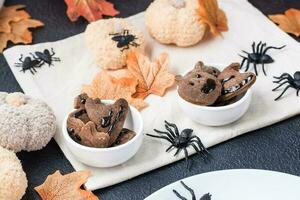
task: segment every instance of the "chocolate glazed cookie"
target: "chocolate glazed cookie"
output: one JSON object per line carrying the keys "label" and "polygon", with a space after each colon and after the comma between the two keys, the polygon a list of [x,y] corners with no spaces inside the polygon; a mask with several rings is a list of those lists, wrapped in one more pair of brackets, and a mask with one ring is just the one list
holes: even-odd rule
{"label": "chocolate glazed cookie", "polygon": [[256,78],[255,74],[250,72],[242,73],[239,72],[240,67],[240,63],[233,63],[227,67],[219,74],[218,78],[221,83],[223,88],[222,91],[221,95],[218,100],[218,102],[222,102],[227,101],[235,97],[244,93],[255,83],[256,79]]}
{"label": "chocolate glazed cookie", "polygon": [[199,65],[197,64],[193,70],[188,73],[184,76],[176,76],[176,80],[178,85],[178,94],[185,100],[194,104],[202,105],[206,105],[205,106],[214,104],[218,98],[221,94],[222,86],[219,80],[213,75],[203,71],[204,67],[204,65]]}
{"label": "chocolate glazed cookie", "polygon": [[103,132],[108,133],[110,137],[109,145],[110,147],[113,143],[114,144],[122,130],[127,115],[129,110],[129,106],[127,101],[124,99],[118,99],[114,104],[110,105],[106,105],[102,103],[99,99],[95,99],[87,98],[85,104],[85,108],[88,116],[91,121],[95,123],[97,131],[99,132]]}

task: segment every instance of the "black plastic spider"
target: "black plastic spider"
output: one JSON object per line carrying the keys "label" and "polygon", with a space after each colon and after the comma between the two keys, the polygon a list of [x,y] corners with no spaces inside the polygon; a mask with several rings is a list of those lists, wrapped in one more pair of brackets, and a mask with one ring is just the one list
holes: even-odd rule
{"label": "black plastic spider", "polygon": [[19,59],[20,62],[19,63],[15,63],[15,67],[20,67],[23,69],[19,70],[25,73],[27,70],[29,71],[34,75],[37,71],[36,72],[36,68],[39,68],[44,64],[40,62],[42,61],[40,61],[35,59],[31,59],[31,57],[28,57],[30,56],[24,58],[24,61],[23,59],[23,55],[21,55]]}
{"label": "black plastic spider", "polygon": [[156,129],[153,130],[161,135],[157,135],[147,134],[146,135],[156,138],[158,138],[166,140],[172,144],[166,149],[166,153],[167,152],[174,148],[178,148],[177,149],[174,155],[175,156],[182,150],[184,150],[185,158],[187,167],[188,169],[188,153],[187,148],[188,146],[192,146],[195,150],[197,153],[201,154],[205,158],[209,158],[209,153],[208,151],[203,144],[198,136],[194,135],[193,134],[193,130],[191,129],[184,129],[180,134],[176,125],[165,121],[165,127],[167,131],[160,131]]}
{"label": "black plastic spider", "polygon": [[285,47],[286,45],[279,47],[275,47],[271,46],[267,47],[267,44],[260,41],[256,47],[255,41],[254,43],[253,41],[252,48],[252,53],[247,52],[243,50],[244,53],[248,55],[246,56],[240,55],[243,59],[241,65],[241,69],[246,61],[247,61],[245,72],[246,70],[247,72],[250,66],[250,63],[253,63],[255,74],[258,75],[257,66],[257,64],[262,64],[262,68],[263,72],[265,75],[266,76],[265,68],[264,65],[267,64],[272,63],[274,62],[273,58],[269,55],[267,53],[268,50],[273,49],[281,49]]}
{"label": "black plastic spider", "polygon": [[292,88],[296,89],[297,93],[296,91],[297,96],[299,96],[300,86],[300,71],[296,71],[298,72],[295,72],[293,77],[289,74],[288,73],[284,73],[279,77],[273,77],[277,80],[272,82],[278,84],[280,84],[271,91],[275,91],[281,87],[286,84],[288,84],[283,91],[275,100],[276,101],[280,98],[281,98],[284,93],[290,88]]}
{"label": "black plastic spider", "polygon": [[131,34],[129,34],[129,30],[124,29],[122,33],[118,33],[110,34],[109,35],[113,36],[112,39],[112,40],[117,42],[117,46],[118,48],[122,48],[121,51],[123,51],[130,48],[129,47],[130,45],[136,47],[140,45],[136,43],[135,40],[138,39],[137,37]]}
{"label": "black plastic spider", "polygon": [[55,60],[55,62],[59,62],[61,61],[60,58],[56,57],[54,57],[55,53],[52,47],[51,50],[51,54],[50,51],[47,49],[46,49],[42,52],[40,52],[38,51],[33,54],[34,53],[30,53],[34,59],[39,60],[44,63],[47,63],[49,67],[50,66],[54,64],[52,64]]}
{"label": "black plastic spider", "polygon": [[[192,200],[196,200],[196,196],[194,192],[194,190],[189,187],[182,181],[179,182],[183,185],[183,186],[185,189],[189,191],[192,197]],[[198,200],[211,200],[211,194],[209,193],[205,194]],[[186,199],[188,198],[184,197],[175,190],[173,188],[173,191],[178,198],[182,200],[188,200]]]}

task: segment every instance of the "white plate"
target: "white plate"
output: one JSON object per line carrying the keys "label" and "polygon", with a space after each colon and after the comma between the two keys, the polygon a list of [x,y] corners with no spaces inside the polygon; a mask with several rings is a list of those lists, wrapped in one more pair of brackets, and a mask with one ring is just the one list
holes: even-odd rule
{"label": "white plate", "polygon": [[[197,175],[184,179],[183,178],[184,183],[194,190],[196,195],[197,200],[205,194],[209,192],[212,196],[212,200],[300,200],[300,177],[278,172],[260,170],[240,169],[238,170],[228,170],[211,172]],[[189,200],[192,200],[190,193],[181,185],[180,180],[157,191],[144,200],[176,200],[178,199],[172,190],[174,189]]]}

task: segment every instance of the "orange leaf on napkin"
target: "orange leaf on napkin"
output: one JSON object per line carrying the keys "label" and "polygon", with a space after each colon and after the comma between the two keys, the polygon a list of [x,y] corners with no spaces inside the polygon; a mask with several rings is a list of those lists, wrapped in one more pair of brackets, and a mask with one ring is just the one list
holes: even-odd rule
{"label": "orange leaf on napkin", "polygon": [[53,174],[48,176],[44,183],[41,185],[37,187],[35,187],[35,189],[43,200],[99,200],[97,196],[96,196],[90,191],[81,189],[80,187],[85,183],[90,175],[90,172],[86,171],[84,171],[74,172],[66,175],[62,175],[59,171],[57,171]]}
{"label": "orange leaf on napkin", "polygon": [[11,22],[17,22],[23,19],[29,19],[30,17],[30,16],[26,11],[22,10],[19,10],[25,7],[24,5],[13,5],[15,6],[4,7],[1,9],[0,16],[0,32],[3,33],[10,33],[11,31],[10,21]]}
{"label": "orange leaf on napkin", "polygon": [[115,9],[113,4],[108,2],[105,0],[65,0],[66,3],[68,7],[67,12],[68,18],[72,21],[76,21],[80,15],[81,16],[82,16],[90,22],[98,20],[103,18],[103,15],[110,16],[114,16],[120,13]]}
{"label": "orange leaf on napkin", "polygon": [[32,42],[32,35],[30,31],[27,29],[31,28],[35,28],[40,27],[44,25],[41,21],[30,19],[30,15],[25,11],[23,10],[19,10],[25,7],[24,5],[15,5],[13,6],[7,7],[3,7],[0,11],[0,52],[4,51],[3,50],[7,45],[8,41],[10,41],[14,43],[15,44],[20,43],[27,44]]}
{"label": "orange leaf on napkin", "polygon": [[227,18],[224,12],[224,11],[219,8],[217,0],[198,0],[199,6],[198,10],[197,8],[197,13],[200,17],[202,22],[208,25],[212,34],[214,35],[218,35],[222,33],[220,32],[228,31]]}
{"label": "orange leaf on napkin", "polygon": [[145,99],[149,94],[153,94],[163,96],[168,88],[174,85],[175,81],[175,76],[169,72],[169,59],[168,54],[164,53],[159,56],[155,61],[151,62],[149,58],[143,54],[136,52],[134,52],[128,55],[127,62],[127,67],[130,72],[138,81],[136,92],[134,95],[134,97]]}
{"label": "orange leaf on napkin", "polygon": [[32,19],[23,19],[23,20],[16,22],[11,22],[10,24],[11,28],[11,32],[9,33],[0,33],[0,51],[1,53],[6,46],[7,46],[7,42],[10,41],[14,43],[15,44],[19,43],[28,44],[32,42],[32,33],[27,29],[31,28],[35,28],[43,26],[44,24],[40,21]]}
{"label": "orange leaf on napkin", "polygon": [[92,81],[91,85],[84,85],[82,91],[82,92],[87,93],[90,97],[94,98],[107,99],[116,99],[123,98],[127,100],[130,104],[140,110],[148,105],[141,99],[135,98],[131,96],[136,92],[136,87],[138,83],[136,79],[129,74],[126,70],[108,71],[103,70],[96,75]]}
{"label": "orange leaf on napkin", "polygon": [[274,23],[278,24],[281,29],[286,32],[289,33],[296,35],[298,38],[300,35],[300,10],[291,8],[285,11],[285,14],[269,15],[269,17]]}

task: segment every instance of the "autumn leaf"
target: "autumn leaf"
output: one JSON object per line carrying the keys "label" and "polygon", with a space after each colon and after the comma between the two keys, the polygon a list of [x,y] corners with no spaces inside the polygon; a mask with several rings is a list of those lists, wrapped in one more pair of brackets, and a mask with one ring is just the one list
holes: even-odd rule
{"label": "autumn leaf", "polygon": [[23,19],[27,19],[31,17],[30,16],[25,10],[19,10],[26,7],[23,5],[13,5],[15,6],[4,7],[1,9],[0,16],[0,32],[3,33],[10,33],[11,31],[10,21],[11,22],[17,22]]}
{"label": "autumn leaf", "polygon": [[31,28],[35,28],[40,27],[44,25],[41,21],[30,19],[31,17],[26,11],[22,10],[25,6],[23,5],[13,5],[15,6],[4,7],[1,9],[0,14],[0,52],[4,51],[3,50],[7,45],[8,41],[10,41],[14,43],[15,44],[19,43],[28,44],[32,42],[32,36],[31,32],[27,29]]}
{"label": "autumn leaf", "polygon": [[174,85],[175,81],[175,76],[169,72],[169,59],[168,54],[164,53],[160,55],[157,59],[152,62],[150,60],[147,56],[137,52],[133,52],[128,56],[127,61],[127,68],[131,73],[138,81],[136,92],[134,95],[134,97],[145,99],[149,94],[153,94],[163,96],[168,88]]}
{"label": "autumn leaf", "polygon": [[65,0],[66,3],[68,7],[67,12],[68,16],[71,21],[75,21],[81,16],[88,20],[90,22],[92,22],[103,18],[103,15],[110,16],[114,16],[120,13],[115,9],[113,4],[108,2],[105,0]]}
{"label": "autumn leaf", "polygon": [[32,33],[27,29],[32,28],[36,28],[44,25],[43,23],[37,20],[31,19],[23,19],[23,20],[16,22],[12,22],[10,23],[11,29],[11,33],[0,33],[0,49],[1,53],[6,46],[9,40],[15,44],[19,43],[28,44],[32,42]]}
{"label": "autumn leaf", "polygon": [[289,33],[296,35],[298,38],[300,35],[300,10],[291,8],[285,11],[285,14],[269,15],[269,17],[274,23],[278,24],[281,29],[286,32]]}
{"label": "autumn leaf", "polygon": [[75,172],[69,174],[63,175],[58,171],[57,171],[53,174],[48,176],[44,183],[41,185],[37,187],[35,187],[35,189],[43,200],[99,200],[97,196],[95,196],[92,192],[87,190],[81,189],[81,187],[87,180],[91,173],[87,171],[83,171]]}
{"label": "autumn leaf", "polygon": [[212,34],[215,35],[219,35],[222,33],[220,32],[228,31],[227,18],[225,12],[219,8],[217,0],[198,0],[199,6],[200,7],[196,10],[198,15],[200,16],[200,20],[204,23],[208,25]]}
{"label": "autumn leaf", "polygon": [[84,85],[82,91],[82,92],[87,93],[90,97],[94,98],[107,99],[116,99],[123,98],[127,100],[130,104],[140,110],[146,107],[148,105],[142,100],[131,96],[136,92],[136,87],[138,83],[136,79],[129,74],[126,70],[108,71],[103,70],[96,75],[92,81],[91,85]]}

